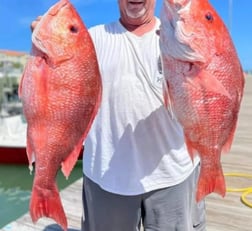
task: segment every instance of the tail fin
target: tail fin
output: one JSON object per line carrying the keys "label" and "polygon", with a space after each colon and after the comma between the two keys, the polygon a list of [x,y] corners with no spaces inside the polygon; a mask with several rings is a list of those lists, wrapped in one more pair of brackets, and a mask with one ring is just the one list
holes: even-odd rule
{"label": "tail fin", "polygon": [[45,216],[53,219],[62,227],[64,231],[67,231],[67,221],[61,201],[59,195],[58,189],[56,185],[57,184],[54,184],[53,188],[49,190],[40,187],[36,185],[33,187],[31,200],[30,205],[30,213],[32,220],[34,223],[40,218]]}
{"label": "tail fin", "polygon": [[202,164],[201,166],[201,170],[198,182],[198,185],[196,199],[197,202],[201,201],[204,197],[213,192],[220,194],[223,198],[225,196],[226,190],[225,181],[221,165],[219,169],[213,169],[213,171],[208,171],[204,170]]}

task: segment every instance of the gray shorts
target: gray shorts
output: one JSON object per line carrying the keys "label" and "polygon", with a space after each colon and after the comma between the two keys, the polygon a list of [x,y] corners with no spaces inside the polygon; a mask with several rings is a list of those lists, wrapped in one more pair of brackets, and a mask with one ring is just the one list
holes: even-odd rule
{"label": "gray shorts", "polygon": [[183,182],[174,186],[149,192],[141,195],[133,196],[124,196],[107,192],[102,189],[96,184],[86,177],[84,177],[83,184],[83,199],[84,215],[82,221],[82,231],[137,231],[141,230],[150,231],[202,231],[206,230],[205,213],[205,205],[204,200],[197,204],[195,201],[195,189],[196,189],[199,167],[197,167],[191,175]]}

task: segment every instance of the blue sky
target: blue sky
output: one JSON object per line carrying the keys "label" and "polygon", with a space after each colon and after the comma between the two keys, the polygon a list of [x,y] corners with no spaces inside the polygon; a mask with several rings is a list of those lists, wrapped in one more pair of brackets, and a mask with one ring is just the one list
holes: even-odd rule
{"label": "blue sky", "polygon": [[[5,49],[29,52],[30,51],[31,43],[30,23],[39,15],[41,15],[46,12],[49,7],[58,0],[0,0],[0,26],[1,30],[0,39],[0,49]],[[210,1],[229,28],[231,28],[231,34],[239,56],[244,69],[245,70],[252,69],[252,31],[251,20],[252,0],[210,0]],[[87,27],[116,20],[119,18],[117,0],[72,0],[73,3],[81,16]],[[157,0],[156,14],[158,17],[160,10],[162,0]],[[232,1],[232,24],[230,18],[229,1]]]}

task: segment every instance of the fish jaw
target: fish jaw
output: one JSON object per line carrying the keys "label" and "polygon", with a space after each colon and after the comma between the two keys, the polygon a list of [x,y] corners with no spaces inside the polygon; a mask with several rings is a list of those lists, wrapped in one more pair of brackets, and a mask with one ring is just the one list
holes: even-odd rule
{"label": "fish jaw", "polygon": [[48,55],[49,51],[48,47],[46,47],[43,41],[44,36],[46,36],[46,34],[44,32],[42,35],[40,31],[43,26],[44,28],[46,23],[47,25],[50,20],[48,20],[48,18],[49,14],[52,18],[57,15],[62,8],[69,2],[65,0],[66,1],[60,1],[56,4],[51,7],[43,16],[36,26],[33,32],[32,37],[32,41],[36,47],[44,53]]}
{"label": "fish jaw", "polygon": [[[68,0],[61,0],[50,8],[42,17],[36,26],[33,32],[32,37],[32,42],[35,49],[33,50],[38,50],[32,55],[36,55],[40,54],[46,61],[48,63],[55,67],[68,60],[73,57],[67,50],[68,44],[73,41],[69,38],[69,34],[73,33],[74,35],[75,31],[71,31],[71,26],[80,27],[78,20],[74,20],[76,17],[76,13],[73,9],[73,7]],[[68,15],[68,20],[65,19],[65,15]],[[68,27],[68,31],[67,32],[66,27]],[[79,32],[82,33],[82,31]]]}
{"label": "fish jaw", "polygon": [[174,0],[165,0],[160,14],[161,22],[160,36],[161,44],[161,49],[165,56],[169,56],[177,60],[185,61],[186,62],[190,62],[205,63],[206,61],[204,57],[199,50],[195,49],[192,45],[192,40],[194,36],[192,32],[185,30],[185,19],[190,12],[191,8],[191,0],[178,1]]}

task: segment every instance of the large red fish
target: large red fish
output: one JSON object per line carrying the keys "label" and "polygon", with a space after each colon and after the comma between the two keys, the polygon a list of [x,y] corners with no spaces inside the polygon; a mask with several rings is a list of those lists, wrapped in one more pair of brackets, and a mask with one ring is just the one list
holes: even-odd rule
{"label": "large red fish", "polygon": [[32,49],[30,58],[25,68],[22,78],[19,90],[19,94],[23,104],[24,113],[28,123],[27,138],[27,153],[30,166],[35,158],[35,173],[30,204],[30,212],[33,222],[36,222],[40,217],[44,216],[52,218],[67,231],[67,220],[60,199],[55,179],[58,169],[61,168],[65,176],[68,177],[78,158],[83,142],[86,137],[99,106],[101,95],[101,81],[94,47],[88,32],[80,17],[71,3],[67,0],[61,0],[50,8],[41,19],[36,26],[32,35]]}
{"label": "large red fish", "polygon": [[223,22],[214,9],[207,0],[164,0],[161,12],[161,19],[160,42],[163,64],[165,80],[165,102],[172,110],[175,116],[182,125],[188,150],[192,158],[199,153],[201,161],[201,169],[198,183],[196,199],[199,201],[211,192],[216,192],[224,197],[226,190],[221,163],[221,152],[229,152],[232,142],[236,127],[239,109],[243,94],[244,84],[244,77],[238,56],[229,33]]}

